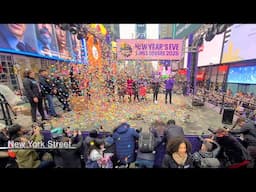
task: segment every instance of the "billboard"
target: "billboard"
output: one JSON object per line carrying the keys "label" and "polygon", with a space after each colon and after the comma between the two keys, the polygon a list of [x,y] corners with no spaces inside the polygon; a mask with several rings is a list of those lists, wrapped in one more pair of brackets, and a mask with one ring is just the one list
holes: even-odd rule
{"label": "billboard", "polygon": [[203,47],[203,51],[199,52],[198,55],[198,66],[205,66],[217,64],[220,64],[221,56],[222,51],[224,34],[222,33],[223,34],[215,35],[215,37],[210,41],[205,41],[205,37],[204,35]]}
{"label": "billboard", "polygon": [[81,52],[82,46],[80,40],[76,40],[76,36],[71,36],[71,32],[61,30],[58,25],[48,24],[0,24],[0,51],[5,52],[20,54],[51,59],[64,60],[70,61],[81,62],[81,58],[82,56]]}
{"label": "billboard", "polygon": [[255,59],[256,57],[255,53],[256,47],[256,24],[235,24],[230,27],[230,29],[229,33],[225,35],[225,40],[223,52],[222,63],[233,62],[237,61]]}
{"label": "billboard", "polygon": [[245,66],[241,67],[230,67],[229,70],[227,82],[230,83],[250,84],[256,84],[256,66]]}
{"label": "billboard", "polygon": [[141,40],[127,40],[122,39],[117,41],[117,58],[120,60],[180,60],[181,58],[182,52],[182,48],[183,40],[172,40],[168,39],[154,40],[147,40],[149,39]]}

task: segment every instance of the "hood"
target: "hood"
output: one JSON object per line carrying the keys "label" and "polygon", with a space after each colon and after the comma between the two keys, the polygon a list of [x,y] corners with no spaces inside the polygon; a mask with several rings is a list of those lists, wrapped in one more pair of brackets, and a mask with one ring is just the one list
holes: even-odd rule
{"label": "hood", "polygon": [[91,142],[95,140],[96,139],[89,136],[88,135],[85,139],[85,142],[88,146],[90,143]]}
{"label": "hood", "polygon": [[111,137],[109,136],[105,138],[104,141],[106,147],[108,147],[112,145],[113,145],[114,141],[115,140]]}
{"label": "hood", "polygon": [[122,123],[117,129],[116,132],[120,134],[124,133],[128,131],[128,128],[130,128],[130,125],[126,123]]}

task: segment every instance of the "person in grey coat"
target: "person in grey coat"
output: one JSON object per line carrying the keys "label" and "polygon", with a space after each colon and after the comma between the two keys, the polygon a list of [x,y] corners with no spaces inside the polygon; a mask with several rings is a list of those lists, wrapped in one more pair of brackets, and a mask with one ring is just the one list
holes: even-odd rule
{"label": "person in grey coat", "polygon": [[184,132],[182,127],[176,125],[175,120],[172,120],[172,119],[168,121],[167,124],[167,128],[165,132],[166,138],[167,136],[167,141],[169,141],[171,139],[178,137],[184,137]]}

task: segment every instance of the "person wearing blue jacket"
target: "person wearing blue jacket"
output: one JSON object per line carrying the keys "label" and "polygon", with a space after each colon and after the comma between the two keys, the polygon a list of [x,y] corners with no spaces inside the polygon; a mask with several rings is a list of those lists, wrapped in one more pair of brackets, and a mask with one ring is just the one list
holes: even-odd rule
{"label": "person wearing blue jacket", "polygon": [[113,138],[115,143],[116,148],[116,152],[117,158],[120,163],[120,165],[129,165],[130,163],[135,161],[135,145],[136,141],[139,137],[139,133],[133,128],[132,129],[128,123],[123,123],[116,127],[113,134]]}

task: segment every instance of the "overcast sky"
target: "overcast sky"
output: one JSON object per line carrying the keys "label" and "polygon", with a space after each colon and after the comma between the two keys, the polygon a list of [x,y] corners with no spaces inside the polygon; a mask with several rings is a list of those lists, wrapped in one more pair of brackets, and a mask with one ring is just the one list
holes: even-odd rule
{"label": "overcast sky", "polygon": [[[136,24],[120,24],[120,39],[134,39],[135,37],[135,28]],[[158,39],[159,35],[159,24],[146,24],[146,33],[147,39]]]}

